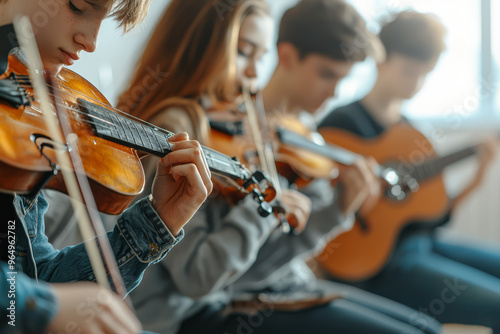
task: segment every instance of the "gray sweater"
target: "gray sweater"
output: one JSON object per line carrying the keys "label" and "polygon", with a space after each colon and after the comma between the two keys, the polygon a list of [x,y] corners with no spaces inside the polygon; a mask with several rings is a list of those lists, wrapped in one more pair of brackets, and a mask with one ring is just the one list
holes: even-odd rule
{"label": "gray sweater", "polygon": [[[339,208],[336,193],[327,180],[315,180],[301,191],[312,199],[312,212],[308,223],[303,233],[297,236],[283,234],[277,227],[277,220],[272,216],[263,219],[257,212],[257,205],[250,196],[231,208],[223,198],[212,196],[185,227],[185,237],[160,264],[149,268],[141,284],[131,294],[138,315],[145,329],[161,333],[176,333],[182,321],[195,314],[208,304],[218,302],[227,304],[231,300],[249,296],[265,289],[286,298],[291,295],[288,291],[316,295],[330,288],[328,284],[319,284],[303,259],[317,247],[324,246],[323,240],[351,227],[354,217],[344,217]],[[177,111],[172,114],[169,109],[164,118],[168,124],[177,124],[171,121],[180,115]]]}

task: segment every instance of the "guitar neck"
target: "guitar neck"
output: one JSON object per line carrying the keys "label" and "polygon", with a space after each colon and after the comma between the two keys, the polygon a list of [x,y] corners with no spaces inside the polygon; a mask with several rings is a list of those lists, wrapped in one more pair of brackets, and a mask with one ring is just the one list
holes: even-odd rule
{"label": "guitar neck", "polygon": [[452,164],[462,160],[478,153],[478,149],[477,144],[460,150],[444,156],[434,158],[424,162],[418,165],[414,166],[414,170],[411,175],[419,182],[425,181],[427,179],[431,178],[436,175],[441,173],[445,168]]}
{"label": "guitar neck", "polygon": [[[168,139],[175,134],[148,123],[133,119],[123,115],[118,114],[104,107],[92,103],[82,99],[78,99],[78,103],[81,110],[87,113],[95,134],[99,137],[134,149],[160,157],[163,157],[172,152],[172,149]],[[212,173],[234,180],[246,180],[250,178],[250,174],[246,168],[238,161],[231,158],[224,154],[204,146],[202,147],[208,166]]]}

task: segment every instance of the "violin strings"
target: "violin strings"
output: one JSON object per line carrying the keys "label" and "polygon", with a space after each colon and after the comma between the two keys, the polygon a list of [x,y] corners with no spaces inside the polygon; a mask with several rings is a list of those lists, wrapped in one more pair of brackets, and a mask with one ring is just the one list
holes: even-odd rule
{"label": "violin strings", "polygon": [[[59,103],[56,103],[57,106],[61,106],[76,113],[92,118],[107,125],[110,125],[106,128],[108,129],[112,128],[110,126],[118,127],[117,126],[117,125],[109,121],[99,117],[98,116],[89,114],[77,108],[71,107],[71,106]],[[48,87],[52,88],[62,94],[71,95],[69,92],[59,89],[59,88],[48,85]],[[86,122],[93,125],[96,124],[103,126],[105,126],[103,124],[95,122],[88,120],[82,119],[82,121]],[[167,134],[171,134],[168,131],[164,130],[160,132]],[[50,96],[54,97],[54,94],[50,92]],[[72,119],[77,119],[73,115]],[[96,100],[94,101],[98,102],[100,101]],[[125,114],[126,117],[129,114]],[[158,128],[156,129],[160,129],[162,128]]]}
{"label": "violin strings", "polygon": [[[55,103],[56,106],[60,106],[72,111],[76,113],[84,115],[88,117],[94,118],[99,121],[116,127],[117,125],[113,123],[94,115],[89,114],[71,106],[59,103]],[[51,85],[46,85],[49,87],[53,89],[58,91],[59,93],[64,94],[70,95],[69,93]],[[91,124],[98,124],[95,122],[91,122],[87,120],[81,119],[85,122],[87,122]],[[28,84],[23,84],[26,86],[31,87],[31,84],[28,80]],[[54,93],[49,93],[50,97],[54,97]],[[76,119],[76,116],[71,118]]]}
{"label": "violin strings", "polygon": [[[81,115],[92,118],[93,120],[82,118],[78,120],[91,125],[99,125],[109,129],[119,126],[109,121],[94,115],[91,115],[77,108],[61,103],[56,103],[57,106],[60,106]],[[158,127],[153,124],[139,118],[107,105],[103,106],[111,111],[152,128],[160,132],[169,135],[173,133],[165,129]],[[215,162],[222,164],[233,166],[235,165],[235,161],[230,157],[222,153],[204,146],[203,149],[211,153],[210,159]],[[60,93],[73,97],[68,91],[73,92],[99,105],[104,105],[101,101],[81,93],[72,88],[68,87],[64,85],[60,85],[57,87],[53,85],[47,84],[48,87]],[[31,83],[28,76],[17,76],[16,82],[28,87],[32,87]],[[70,119],[76,119],[76,115],[71,115]],[[54,97],[54,93],[50,93],[50,96]],[[67,89],[65,90],[61,89],[61,87]]]}
{"label": "violin strings", "polygon": [[[109,110],[115,113],[136,121],[140,123],[148,126],[152,128],[165,134],[171,134],[173,133],[165,129],[159,127],[142,119],[113,107],[109,105],[104,105],[102,101],[100,101],[95,98],[89,96],[64,85],[60,84],[59,86],[68,90],[86,99],[90,102],[93,102],[98,105],[102,105]],[[47,84],[48,87],[54,89],[61,93],[71,95],[67,92],[58,87],[56,87],[53,85]],[[30,87],[32,86],[29,80],[25,80],[28,82],[24,85]]]}
{"label": "violin strings", "polygon": [[[222,164],[234,166],[235,162],[228,156],[222,153],[206,147],[202,147],[207,151],[211,153],[210,159],[215,162]],[[110,125],[117,127],[117,125],[106,120],[101,119],[96,116],[90,115],[78,109],[67,106],[63,104],[58,103],[57,105],[68,109],[76,112],[85,116],[89,116],[94,117],[101,122],[104,122]],[[78,119],[81,121],[88,124],[92,125],[97,124],[102,126],[104,125],[90,120],[82,119]],[[76,116],[73,115],[69,117],[76,120]],[[111,130],[111,127],[106,128]]]}
{"label": "violin strings", "polygon": [[[94,118],[99,121],[108,125],[114,126],[116,127],[117,125],[113,123],[94,115],[89,114],[78,109],[64,104],[59,103],[55,103],[56,107],[57,106],[63,107],[74,112],[84,115],[88,117]],[[47,86],[57,90],[61,93],[64,94],[70,94],[57,88],[50,85],[47,85]],[[97,122],[93,122],[89,120],[83,119],[81,119],[82,121],[93,125],[94,124],[98,124]],[[31,83],[28,79],[28,84],[23,84],[26,86],[31,87]],[[49,93],[50,97],[54,97],[54,93]],[[76,119],[76,117],[72,116],[71,119]],[[19,80],[15,80],[18,81],[19,84]],[[100,124],[98,125],[102,125],[104,124]],[[110,127],[107,128],[110,129]]]}
{"label": "violin strings", "polygon": [[[63,107],[76,113],[80,114],[84,116],[93,118],[100,122],[97,122],[83,118],[77,119],[80,121],[87,123],[91,125],[99,125],[104,127],[109,130],[111,129],[111,126],[117,127],[117,125],[113,123],[94,115],[91,115],[80,110],[60,103],[56,103],[56,106]],[[71,115],[67,118],[77,120],[76,116],[75,115]],[[105,125],[110,125],[106,128]]]}
{"label": "violin strings", "polygon": [[[216,161],[222,163],[225,161],[232,160],[230,157],[222,153],[206,147],[203,148],[210,152],[213,155],[219,156],[215,160],[212,156],[211,158]],[[106,120],[101,119],[97,116],[89,115],[86,113],[81,111],[81,110],[67,106],[62,104],[58,104],[58,106],[61,106],[70,110],[72,110],[85,116],[89,116],[94,117],[98,120],[106,123],[113,126],[117,127],[117,125]],[[83,119],[79,119],[82,121],[91,125],[97,124],[99,125],[103,125],[96,122],[89,120]],[[76,116],[72,116],[73,119],[76,119]],[[219,159],[223,156],[224,160]],[[111,130],[111,127],[106,128]]]}

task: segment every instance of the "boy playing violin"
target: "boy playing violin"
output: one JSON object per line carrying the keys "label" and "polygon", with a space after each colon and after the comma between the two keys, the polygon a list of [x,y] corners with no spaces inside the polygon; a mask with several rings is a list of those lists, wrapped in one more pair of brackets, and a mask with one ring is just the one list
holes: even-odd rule
{"label": "boy playing violin", "polygon": [[[82,333],[136,333],[140,331],[140,324],[123,301],[116,295],[92,283],[63,283],[78,281],[91,281],[95,279],[83,244],[57,251],[51,245],[44,234],[44,214],[47,209],[47,203],[41,195],[27,197],[16,194],[2,193],[1,210],[18,216],[15,227],[15,268],[9,268],[6,262],[1,261],[0,278],[0,313],[1,317],[0,328],[1,333],[19,332],[26,333],[51,332],[58,333],[78,330]],[[160,261],[172,247],[184,237],[183,227],[190,219],[212,190],[212,184],[206,162],[197,141],[191,141],[184,132],[171,138],[173,152],[158,162],[151,196],[140,201],[122,214],[116,227],[108,235],[128,292],[134,289],[140,282],[145,269],[152,263]],[[12,33],[11,25],[15,17],[22,15],[28,16],[35,30],[35,36],[45,70],[54,75],[65,65],[70,66],[78,59],[81,52],[93,52],[96,48],[96,41],[101,23],[108,16],[113,16],[126,31],[136,26],[147,14],[150,0],[0,0],[0,26],[5,33]],[[8,292],[10,287],[8,279],[14,270],[18,273],[14,276],[16,290],[15,305],[15,323],[8,324],[9,306]],[[3,55],[15,46],[8,43],[0,46]]]}

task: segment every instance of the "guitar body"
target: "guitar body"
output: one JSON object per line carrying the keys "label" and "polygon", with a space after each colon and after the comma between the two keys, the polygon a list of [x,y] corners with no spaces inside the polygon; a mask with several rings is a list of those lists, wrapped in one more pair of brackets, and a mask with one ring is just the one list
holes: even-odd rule
{"label": "guitar body", "polygon": [[[365,213],[362,218],[367,227],[365,230],[357,221],[353,228],[331,240],[320,255],[316,259],[325,270],[334,277],[342,281],[361,281],[371,278],[381,271],[390,258],[393,249],[401,232],[405,227],[413,222],[427,222],[431,224],[444,215],[449,207],[449,202],[441,173],[420,183],[417,191],[409,194],[405,199],[398,201],[382,195],[378,202],[369,213]],[[435,153],[430,143],[423,135],[408,124],[403,124],[394,127],[378,138],[371,140],[363,139],[349,132],[332,128],[319,129],[326,141],[365,156],[373,156],[380,164],[391,167],[399,173],[407,173],[412,165],[417,165],[428,159],[435,157]]]}

